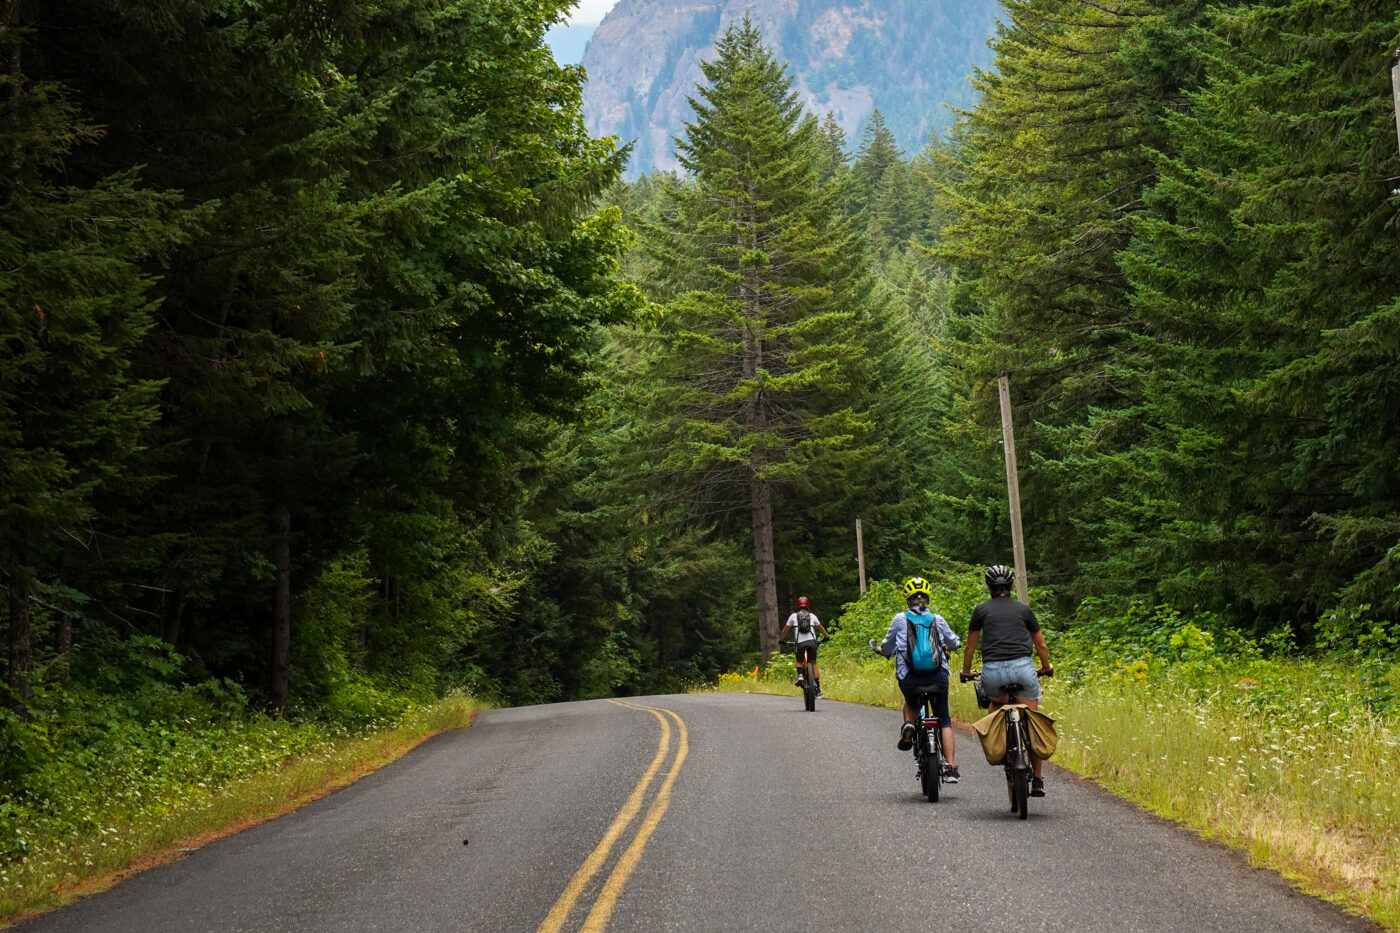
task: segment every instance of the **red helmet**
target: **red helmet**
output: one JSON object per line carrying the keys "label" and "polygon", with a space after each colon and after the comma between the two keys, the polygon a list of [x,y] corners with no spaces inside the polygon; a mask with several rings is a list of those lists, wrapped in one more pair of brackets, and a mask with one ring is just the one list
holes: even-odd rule
{"label": "red helmet", "polygon": [[810,602],[808,598],[804,596],[799,596],[796,600],[796,607],[804,609],[810,608]]}

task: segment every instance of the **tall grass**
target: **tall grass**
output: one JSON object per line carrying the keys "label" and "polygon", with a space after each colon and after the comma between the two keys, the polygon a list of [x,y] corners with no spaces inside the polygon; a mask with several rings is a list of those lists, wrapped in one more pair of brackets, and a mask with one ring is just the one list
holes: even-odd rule
{"label": "tall grass", "polygon": [[398,723],[373,725],[356,734],[318,722],[293,723],[265,718],[221,725],[221,729],[171,733],[169,755],[151,771],[132,770],[120,759],[94,771],[84,785],[75,784],[56,815],[51,805],[38,818],[23,811],[24,801],[6,801],[15,830],[25,834],[26,856],[0,863],[0,925],[106,887],[129,871],[167,859],[178,852],[291,810],[395,759],[432,734],[467,724],[480,704],[468,697],[457,695],[406,713]]}
{"label": "tall grass", "polygon": [[[1301,889],[1365,915],[1390,930],[1400,930],[1400,669],[1384,657],[1302,657],[1279,641],[1274,652],[1223,633],[1230,650],[1217,651],[1217,637],[1189,621],[1158,610],[1135,620],[1081,618],[1074,634],[1050,635],[1057,676],[1045,682],[1042,708],[1056,718],[1060,740],[1054,763],[1098,782],[1148,810],[1246,852],[1253,864],[1277,871]],[[870,655],[864,640],[879,637],[902,601],[887,583],[845,609],[836,634],[820,658],[823,692],[831,698],[896,708],[901,704],[890,663]],[[975,574],[943,578],[933,604],[961,632],[981,589]],[[791,656],[783,656],[764,672],[723,675],[718,690],[794,693]],[[979,719],[971,689],[954,683],[949,700],[956,718]]]}

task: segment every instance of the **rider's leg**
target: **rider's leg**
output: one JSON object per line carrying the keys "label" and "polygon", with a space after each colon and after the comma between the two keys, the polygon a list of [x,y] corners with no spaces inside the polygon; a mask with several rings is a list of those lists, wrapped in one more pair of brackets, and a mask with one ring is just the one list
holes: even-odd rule
{"label": "rider's leg", "polygon": [[[1032,768],[1034,778],[1039,779],[1042,777],[1043,760],[1031,755]],[[1031,709],[1038,709],[1038,698],[1028,698],[1020,700]]]}
{"label": "rider's leg", "polygon": [[951,727],[951,718],[948,693],[945,684],[934,705],[934,712],[941,725],[941,736],[946,764],[950,769],[956,767],[956,763],[953,731]]}

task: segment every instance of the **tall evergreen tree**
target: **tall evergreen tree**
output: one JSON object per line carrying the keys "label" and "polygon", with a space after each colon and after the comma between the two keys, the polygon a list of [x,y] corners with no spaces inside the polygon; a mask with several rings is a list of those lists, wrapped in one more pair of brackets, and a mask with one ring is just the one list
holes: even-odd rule
{"label": "tall evergreen tree", "polygon": [[708,83],[691,102],[696,114],[677,150],[694,183],[673,185],[663,236],[651,246],[664,254],[683,294],[664,311],[653,337],[659,345],[652,360],[658,404],[675,439],[661,465],[718,513],[746,505],[752,537],[760,651],[764,661],[774,649],[779,628],[774,505],[777,494],[792,489],[813,505],[858,458],[869,417],[854,396],[852,376],[862,359],[859,328],[864,282],[858,241],[836,213],[837,187],[819,187],[815,121],[805,119],[784,67],[763,44],[759,30],[747,19],[728,30],[703,68]]}
{"label": "tall evergreen tree", "polygon": [[1123,50],[1161,18],[1149,0],[1135,0],[1109,8],[1066,0],[1011,0],[995,41],[998,70],[976,75],[983,98],[959,128],[954,183],[943,190],[957,219],[943,229],[938,255],[959,270],[964,295],[985,317],[966,363],[975,381],[977,421],[985,438],[998,432],[995,380],[1000,372],[1012,372],[1029,563],[1039,582],[1079,583],[1079,566],[1100,556],[1106,502],[1126,478],[1117,454],[1138,441],[1139,384],[1132,343],[1141,326],[1132,314],[1117,256],[1132,237],[1131,216],[1141,210],[1141,190],[1152,178],[1149,148],[1161,140],[1155,122],[1144,115],[1144,101],[1162,106],[1131,67]]}
{"label": "tall evergreen tree", "polygon": [[898,170],[902,164],[903,152],[899,149],[893,134],[888,128],[878,107],[872,113],[862,133],[861,144],[852,165],[849,200],[853,211],[858,212],[869,210],[877,199],[888,172]]}
{"label": "tall evergreen tree", "polygon": [[1338,589],[1360,616],[1393,620],[1399,610],[1395,541],[1400,525],[1400,475],[1397,471],[1396,297],[1400,290],[1387,196],[1394,177],[1393,117],[1384,74],[1374,65],[1400,35],[1400,15],[1387,3],[1292,3],[1214,12],[1211,32],[1195,35],[1207,50],[1207,83],[1186,111],[1167,120],[1174,157],[1158,157],[1160,174],[1133,248],[1124,261],[1134,287],[1134,307],[1148,326],[1140,346],[1151,361],[1144,383],[1152,401],[1149,436],[1132,455],[1139,489],[1122,510],[1120,528],[1139,543],[1130,575],[1159,578],[1161,591],[1177,603],[1210,607],[1247,626],[1265,631],[1292,620],[1304,631],[1335,602]]}
{"label": "tall evergreen tree", "polygon": [[86,185],[67,183],[64,170],[76,147],[99,139],[100,130],[79,116],[77,108],[56,83],[29,79],[21,65],[25,60],[18,3],[0,4],[0,166],[0,326],[0,472],[5,490],[0,499],[0,576],[7,592],[10,703],[23,714],[28,703],[35,655],[34,605],[73,602],[69,595],[53,596],[63,552],[93,549],[103,519],[93,499],[105,488],[121,483],[156,415],[157,383],[135,376],[131,364],[138,345],[152,324],[152,279],[140,265],[170,247],[180,236],[170,196],[141,188],[134,170],[99,178]]}

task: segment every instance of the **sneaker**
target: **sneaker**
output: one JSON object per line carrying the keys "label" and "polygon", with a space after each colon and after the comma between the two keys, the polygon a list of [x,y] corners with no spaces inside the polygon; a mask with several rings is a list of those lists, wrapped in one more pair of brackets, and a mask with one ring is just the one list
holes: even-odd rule
{"label": "sneaker", "polygon": [[897,745],[897,749],[902,751],[911,749],[913,745],[915,734],[915,726],[911,723],[905,723],[902,728],[901,735]]}
{"label": "sneaker", "polygon": [[801,688],[805,686],[805,680],[801,677],[799,677],[795,680],[794,685],[796,687]]}
{"label": "sneaker", "polygon": [[960,782],[960,774],[959,769],[955,766],[946,766],[944,772],[944,782],[951,784]]}
{"label": "sneaker", "polygon": [[817,698],[824,698],[824,694],[819,686],[815,695]]}
{"label": "sneaker", "polygon": [[1032,777],[1030,796],[1035,797],[1045,797],[1044,782],[1042,778]]}

